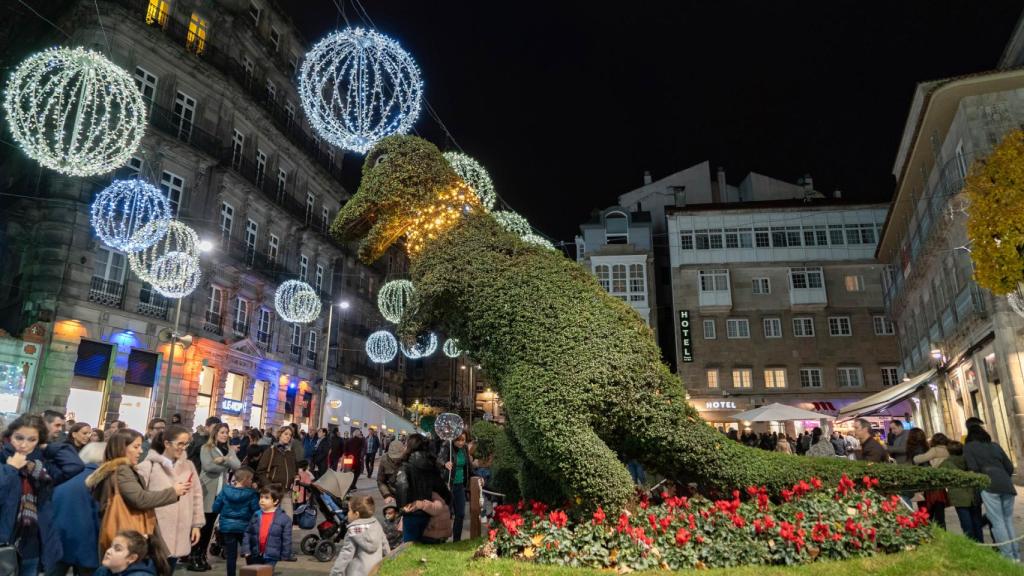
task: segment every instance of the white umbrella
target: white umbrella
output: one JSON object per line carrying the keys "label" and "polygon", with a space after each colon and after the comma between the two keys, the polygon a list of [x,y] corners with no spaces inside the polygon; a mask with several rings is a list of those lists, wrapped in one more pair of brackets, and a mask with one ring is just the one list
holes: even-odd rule
{"label": "white umbrella", "polygon": [[816,420],[825,419],[832,420],[836,417],[778,403],[773,403],[768,405],[763,406],[731,416],[735,420],[741,421],[756,422],[786,421],[801,420]]}

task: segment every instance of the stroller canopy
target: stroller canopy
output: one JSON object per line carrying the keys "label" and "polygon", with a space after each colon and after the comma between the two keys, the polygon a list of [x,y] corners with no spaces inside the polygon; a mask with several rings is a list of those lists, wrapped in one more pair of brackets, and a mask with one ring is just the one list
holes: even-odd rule
{"label": "stroller canopy", "polygon": [[314,485],[325,492],[340,500],[344,498],[353,482],[354,474],[350,472],[340,472],[329,469],[319,478],[315,480]]}

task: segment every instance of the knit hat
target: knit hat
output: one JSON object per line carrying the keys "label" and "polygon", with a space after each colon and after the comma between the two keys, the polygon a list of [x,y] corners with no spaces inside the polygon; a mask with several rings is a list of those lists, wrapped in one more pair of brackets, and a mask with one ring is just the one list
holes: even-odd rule
{"label": "knit hat", "polygon": [[404,443],[398,440],[393,440],[389,445],[387,455],[394,460],[401,458],[404,453],[405,449]]}

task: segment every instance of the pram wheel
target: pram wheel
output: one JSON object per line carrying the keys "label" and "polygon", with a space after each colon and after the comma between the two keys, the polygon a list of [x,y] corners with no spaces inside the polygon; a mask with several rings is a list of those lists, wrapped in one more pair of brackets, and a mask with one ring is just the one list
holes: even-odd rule
{"label": "pram wheel", "polygon": [[329,562],[335,555],[336,548],[334,542],[327,540],[323,540],[318,543],[314,552],[314,557],[321,562]]}
{"label": "pram wheel", "polygon": [[309,534],[302,539],[300,543],[300,550],[303,554],[313,556],[316,549],[320,541],[320,537],[316,534]]}

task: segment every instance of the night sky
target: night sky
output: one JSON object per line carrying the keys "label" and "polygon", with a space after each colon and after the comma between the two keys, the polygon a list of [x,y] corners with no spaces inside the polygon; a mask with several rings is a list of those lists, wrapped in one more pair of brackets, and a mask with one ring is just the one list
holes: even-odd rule
{"label": "night sky", "polygon": [[[420,63],[427,99],[462,148],[488,167],[501,197],[550,238],[570,242],[592,210],[614,204],[618,195],[641,185],[644,169],[659,178],[707,159],[726,169],[729,182],[736,185],[750,170],[792,182],[808,172],[821,192],[841,189],[847,198],[889,200],[895,184],[891,169],[916,82],[993,69],[1022,10],[1020,0],[880,2],[858,1],[694,1],[602,3],[588,2],[360,0],[379,31],[398,40]],[[307,0],[287,3],[291,15],[311,43],[345,23],[335,5],[342,6],[351,24],[367,26],[351,0]],[[416,125],[417,132],[447,150],[456,148],[425,110]],[[347,165],[354,190],[362,156],[350,155]]]}

